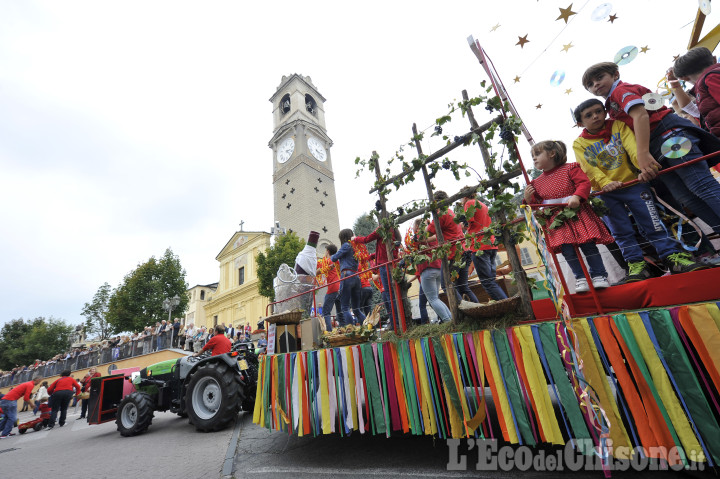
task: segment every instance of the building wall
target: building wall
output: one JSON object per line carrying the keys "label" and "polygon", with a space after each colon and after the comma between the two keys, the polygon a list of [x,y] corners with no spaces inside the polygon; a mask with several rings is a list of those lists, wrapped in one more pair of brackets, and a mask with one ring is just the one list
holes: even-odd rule
{"label": "building wall", "polygon": [[[269,300],[258,293],[257,265],[255,258],[260,251],[265,252],[270,246],[270,234],[262,232],[237,232],[216,259],[219,263],[219,282],[218,287],[204,306],[205,323],[196,322],[196,325],[204,325],[211,328],[217,324],[232,325],[236,327],[248,325],[254,330],[260,317],[264,317]],[[239,284],[239,268],[244,270],[244,284]]]}
{"label": "building wall", "polygon": [[214,288],[212,285],[198,285],[193,287],[188,290],[188,295],[190,299],[187,310],[183,319],[183,324],[187,325],[191,323],[202,325],[206,324],[205,306],[216,290],[217,283]]}

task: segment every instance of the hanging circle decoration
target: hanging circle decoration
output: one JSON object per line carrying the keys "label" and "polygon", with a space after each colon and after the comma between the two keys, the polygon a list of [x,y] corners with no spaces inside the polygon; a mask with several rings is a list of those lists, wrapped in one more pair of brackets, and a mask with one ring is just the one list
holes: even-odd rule
{"label": "hanging circle decoration", "polygon": [[556,70],[552,75],[550,79],[550,82],[551,86],[557,87],[558,86],[564,81],[565,77],[565,71],[563,70]]}
{"label": "hanging circle decoration", "polygon": [[707,16],[711,13],[711,1],[709,0],[698,0],[699,8],[702,13]]}
{"label": "hanging circle decoration", "polygon": [[651,92],[641,96],[645,104],[645,109],[650,111],[659,110],[663,105],[663,97],[657,93]]}
{"label": "hanging circle decoration", "polygon": [[638,48],[634,46],[626,46],[617,52],[614,58],[614,62],[618,65],[623,65],[627,64],[631,62],[635,59],[638,54]]}
{"label": "hanging circle decoration", "polygon": [[596,7],[591,14],[591,20],[596,21],[601,21],[608,17],[612,10],[612,3],[603,3]]}
{"label": "hanging circle decoration", "polygon": [[688,138],[680,136],[668,138],[661,146],[661,152],[664,157],[672,159],[682,158],[689,153],[692,148],[692,143]]}

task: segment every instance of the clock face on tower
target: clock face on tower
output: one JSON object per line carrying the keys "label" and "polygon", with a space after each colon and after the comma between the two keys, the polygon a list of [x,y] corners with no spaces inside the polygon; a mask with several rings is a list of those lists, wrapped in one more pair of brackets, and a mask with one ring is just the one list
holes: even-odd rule
{"label": "clock face on tower", "polygon": [[322,142],[317,138],[312,136],[308,139],[307,144],[308,148],[312,155],[318,160],[324,162],[327,158],[327,153]]}
{"label": "clock face on tower", "polygon": [[293,138],[286,138],[279,146],[277,152],[277,159],[279,163],[284,163],[288,161],[292,155],[295,146]]}

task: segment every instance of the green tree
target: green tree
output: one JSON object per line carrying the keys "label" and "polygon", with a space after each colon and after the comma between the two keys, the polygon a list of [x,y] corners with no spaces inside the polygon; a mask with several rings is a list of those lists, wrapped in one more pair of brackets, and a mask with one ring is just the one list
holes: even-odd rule
{"label": "green tree", "polygon": [[[378,224],[374,216],[369,213],[358,216],[353,225],[353,231],[356,236],[366,236],[373,232],[377,228]],[[367,245],[368,252],[372,254],[375,252],[375,244],[376,243],[372,242]]]}
{"label": "green tree", "polygon": [[100,340],[107,339],[110,335],[110,325],[107,320],[108,305],[111,293],[111,287],[106,281],[98,290],[95,294],[91,303],[85,303],[81,313],[86,319],[85,326],[86,334],[98,334]]}
{"label": "green tree", "polygon": [[74,328],[61,319],[39,317],[26,322],[23,318],[13,320],[5,324],[0,331],[0,369],[10,369],[16,366],[29,365],[36,359],[48,359],[57,354],[66,351],[69,346],[69,338]]}
{"label": "green tree", "polygon": [[178,295],[181,303],[175,311],[180,313],[186,310],[189,299],[186,292],[188,287],[185,278],[186,274],[178,258],[169,247],[159,261],[153,256],[146,262],[138,265],[136,269],[126,275],[122,283],[115,289],[110,297],[105,317],[110,326],[110,333],[114,334],[125,331],[136,331],[165,319],[165,312],[162,306],[163,300]]}
{"label": "green tree", "polygon": [[290,231],[288,234],[277,237],[276,241],[267,251],[258,253],[256,260],[258,266],[259,294],[268,298],[273,302],[275,295],[273,285],[273,281],[281,264],[285,263],[292,267],[294,265],[296,256],[305,247],[305,241],[300,239],[295,232]]}

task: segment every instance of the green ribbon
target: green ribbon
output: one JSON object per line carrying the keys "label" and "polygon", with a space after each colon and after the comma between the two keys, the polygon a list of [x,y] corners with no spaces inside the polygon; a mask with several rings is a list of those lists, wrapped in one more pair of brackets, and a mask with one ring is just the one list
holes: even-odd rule
{"label": "green ribbon", "polygon": [[663,309],[650,311],[648,313],[653,330],[664,358],[679,388],[696,426],[703,438],[706,447],[712,456],[716,464],[720,461],[720,429],[696,375],[675,328],[669,311]]}
{"label": "green ribbon", "polygon": [[582,413],[577,398],[561,360],[560,352],[557,345],[555,327],[555,323],[543,323],[538,325],[539,333],[547,362],[549,367],[559,394],[561,403],[565,411],[576,439],[586,439],[582,441],[577,441],[580,449],[583,454],[594,454],[594,447]]}
{"label": "green ribbon", "polygon": [[380,397],[381,392],[379,388],[378,378],[375,369],[375,363],[371,343],[365,343],[360,346],[365,374],[365,381],[368,392],[368,399],[370,403],[371,409],[370,419],[374,434],[386,433],[386,424]]}
{"label": "green ribbon", "polygon": [[431,386],[433,399],[435,406],[435,411],[430,411],[438,416],[436,421],[438,430],[443,438],[449,437],[449,432],[444,422],[443,405],[439,395],[441,393],[438,389],[437,384],[439,380],[435,375],[432,358],[430,354],[429,345],[429,338],[422,338],[420,342],[424,343],[422,351],[424,355],[426,368],[429,376],[429,382]]}
{"label": "green ribbon", "polygon": [[456,412],[461,417],[461,423],[463,423],[463,411],[459,395],[459,392],[455,383],[449,361],[444,352],[440,338],[434,337],[432,339],[440,374],[450,397],[450,400]]}
{"label": "green ribbon", "polygon": [[377,345],[378,357],[378,364],[380,371],[382,380],[380,384],[380,388],[383,394],[385,407],[383,411],[385,418],[385,423],[387,426],[386,433],[389,438],[392,427],[390,415],[390,404],[388,399],[389,395],[388,394],[389,388],[387,385],[385,366],[382,343]]}
{"label": "green ribbon", "polygon": [[511,354],[506,332],[501,330],[494,330],[492,333],[496,346],[498,355],[498,359],[502,367],[502,372],[505,382],[509,399],[512,403],[518,427],[525,443],[532,446],[536,445],[525,404],[520,388],[517,377],[517,371]]}
{"label": "green ribbon", "polygon": [[656,388],[654,382],[630,327],[629,322],[625,314],[618,314],[611,317],[619,330],[623,339],[630,350],[631,354],[642,374],[652,393],[654,400],[655,400],[672,436],[681,459],[686,466],[687,460],[685,452],[670,419],[666,409]]}
{"label": "green ribbon", "polygon": [[409,350],[409,342],[403,341],[398,344],[398,357],[402,371],[402,379],[405,395],[408,414],[411,424],[411,430],[414,435],[420,435],[423,433],[421,423],[419,419],[418,403],[416,391],[414,386],[415,382]]}

